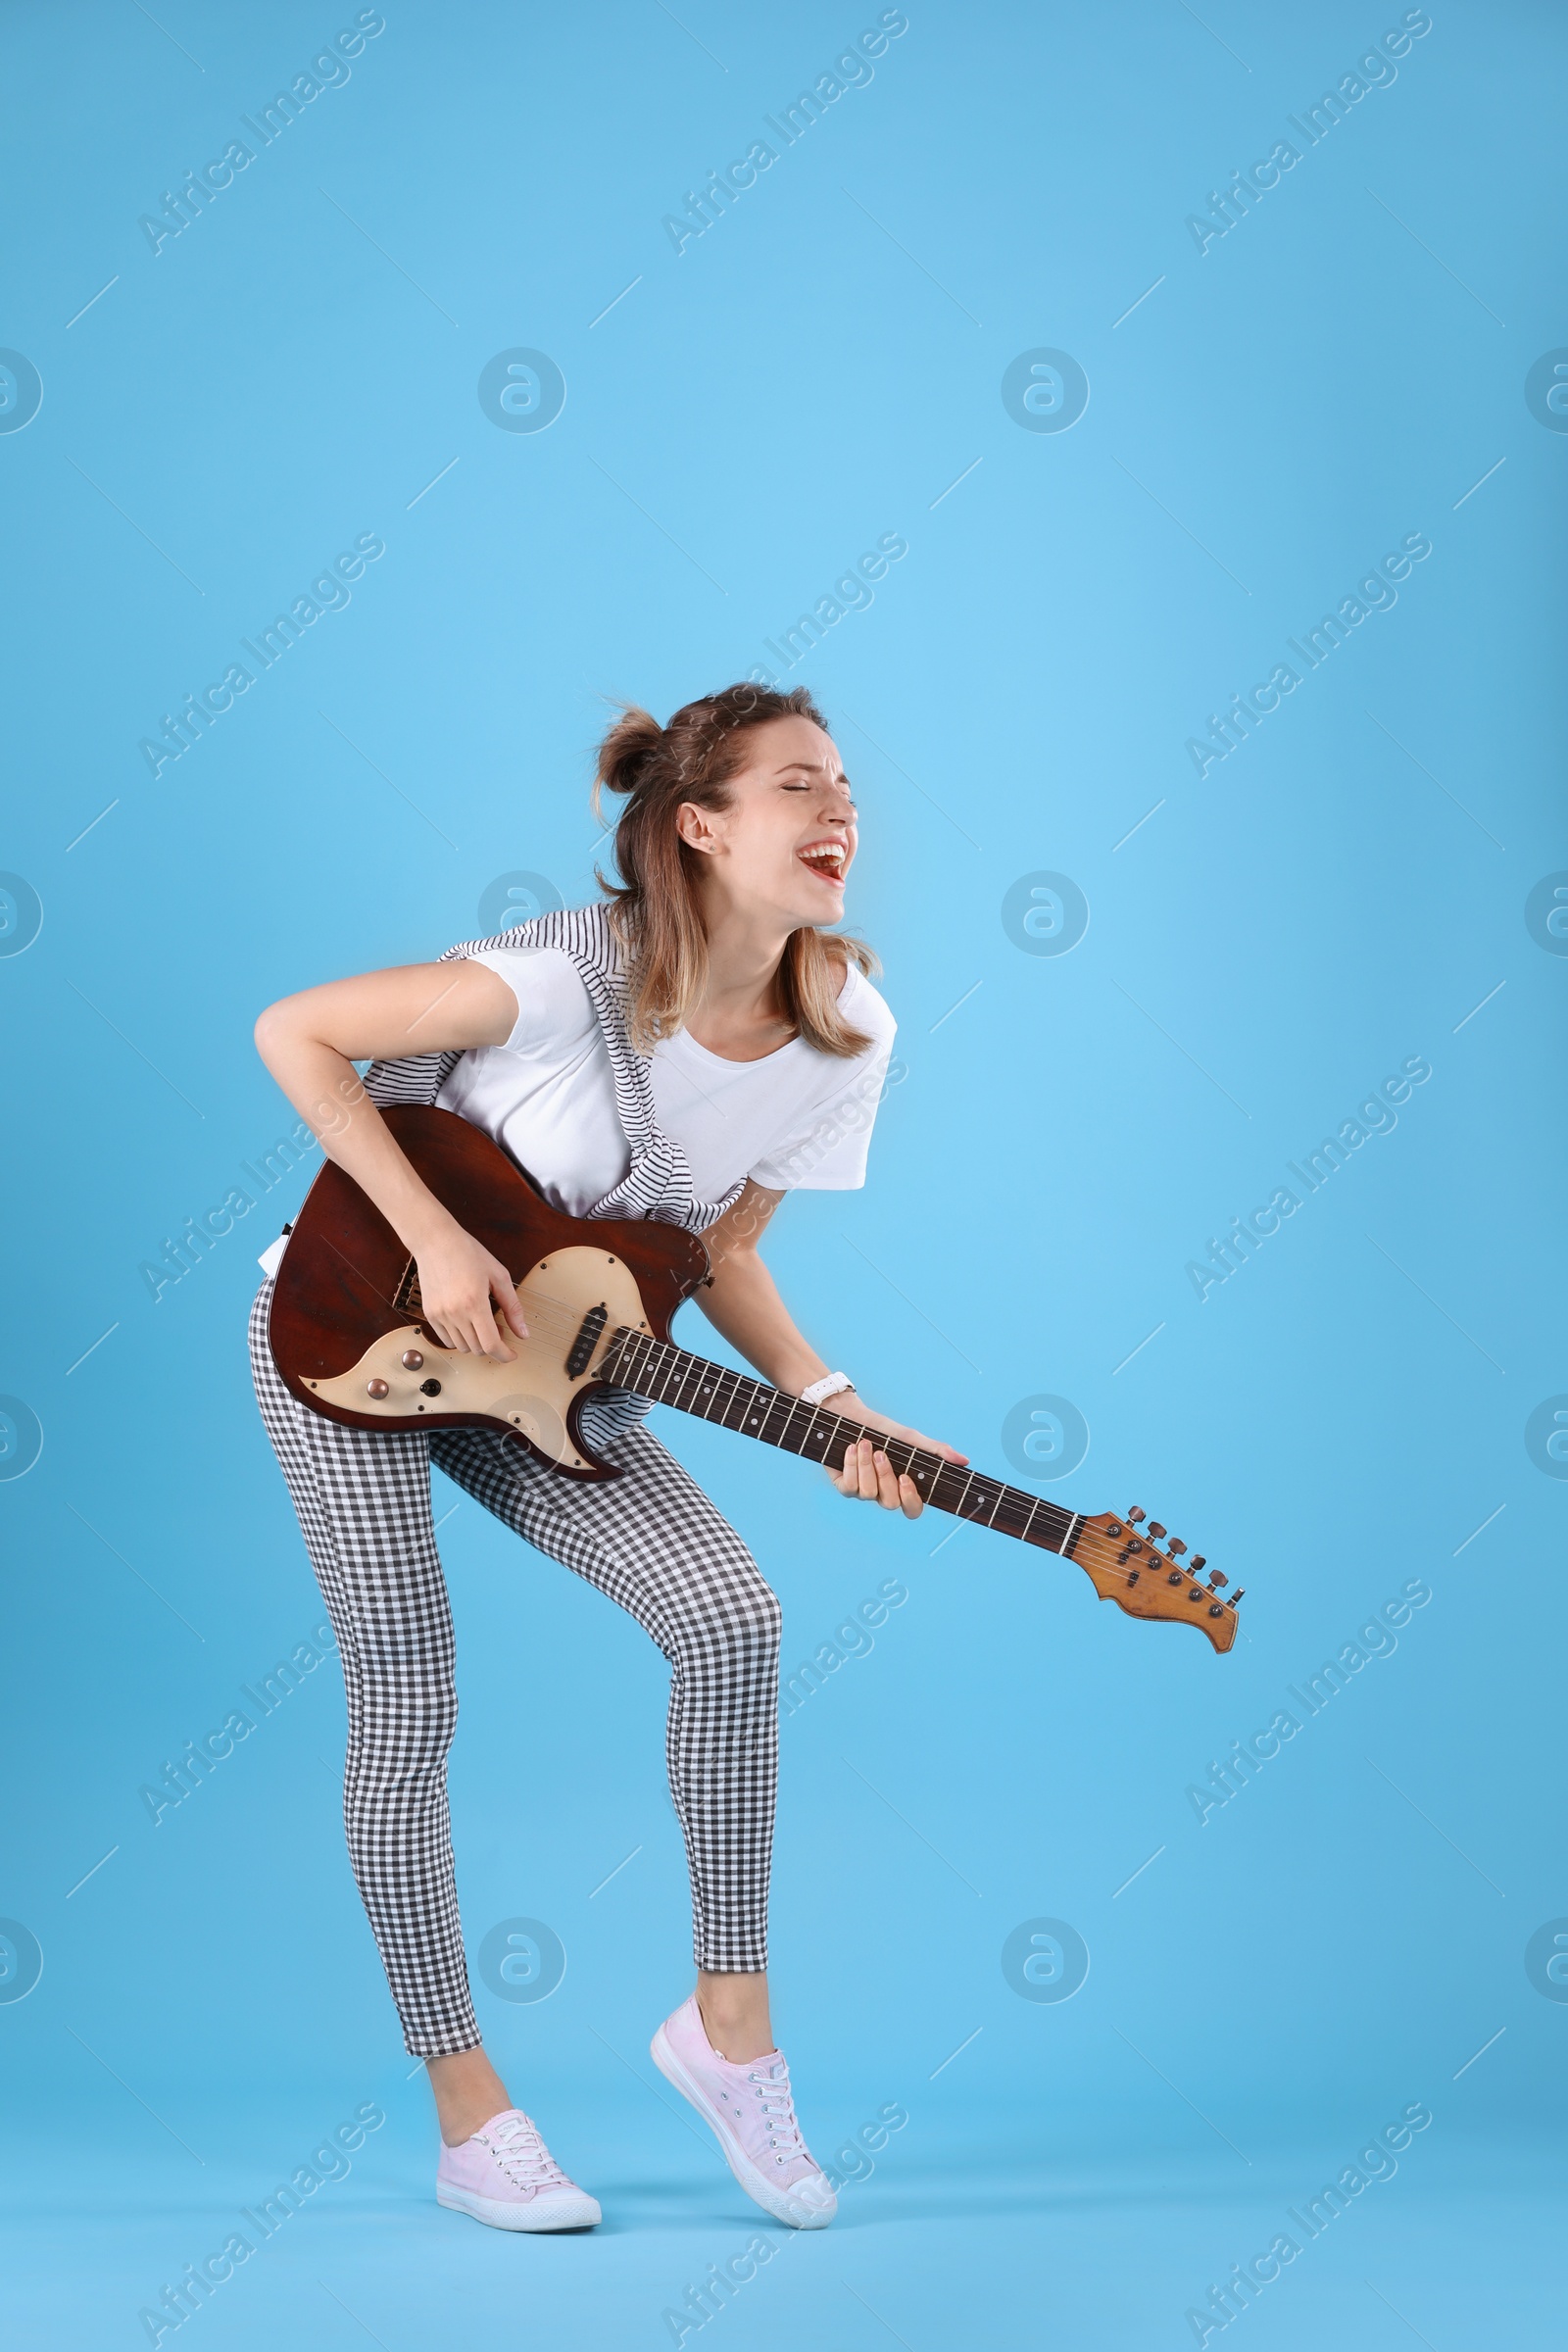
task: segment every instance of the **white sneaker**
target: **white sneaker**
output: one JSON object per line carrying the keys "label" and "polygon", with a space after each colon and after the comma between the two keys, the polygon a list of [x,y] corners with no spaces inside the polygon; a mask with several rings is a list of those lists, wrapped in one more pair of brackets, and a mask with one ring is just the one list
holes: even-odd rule
{"label": "white sneaker", "polygon": [[803,2141],[796,2117],[787,2064],[777,2049],[746,2064],[727,2061],[709,2041],[694,1995],[656,2031],[650,2049],[657,2066],[710,2127],[737,2181],[756,2202],[776,2219],[800,2230],[827,2227],[836,2214],[836,2194]]}
{"label": "white sneaker", "polygon": [[509,2109],[490,2119],[466,2140],[454,2148],[443,2142],[436,2183],[437,2202],[495,2228],[519,2231],[546,2231],[592,2227],[603,2219],[598,2202],[568,2180],[552,2158],[535,2126],[522,2110]]}

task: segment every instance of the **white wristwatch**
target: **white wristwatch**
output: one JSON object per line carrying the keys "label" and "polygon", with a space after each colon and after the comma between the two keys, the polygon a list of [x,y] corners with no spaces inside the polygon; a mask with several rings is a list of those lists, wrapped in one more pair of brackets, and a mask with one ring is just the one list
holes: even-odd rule
{"label": "white wristwatch", "polygon": [[853,1380],[842,1371],[833,1371],[806,1387],[802,1392],[802,1400],[812,1406],[818,1406],[831,1396],[853,1389]]}

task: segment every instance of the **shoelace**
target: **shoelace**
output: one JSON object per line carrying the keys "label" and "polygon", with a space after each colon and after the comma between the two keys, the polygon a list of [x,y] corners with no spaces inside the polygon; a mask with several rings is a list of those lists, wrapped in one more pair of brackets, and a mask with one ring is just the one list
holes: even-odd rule
{"label": "shoelace", "polygon": [[482,2137],[501,2166],[519,2188],[532,2189],[564,2184],[564,2177],[545,2146],[537,2130],[519,2118],[512,2117]]}
{"label": "shoelace", "polygon": [[794,2109],[787,2063],[782,2061],[765,2075],[751,2072],[747,2078],[757,2088],[758,2096],[768,2125],[769,2145],[781,2165],[799,2158],[810,2159],[801,2134]]}

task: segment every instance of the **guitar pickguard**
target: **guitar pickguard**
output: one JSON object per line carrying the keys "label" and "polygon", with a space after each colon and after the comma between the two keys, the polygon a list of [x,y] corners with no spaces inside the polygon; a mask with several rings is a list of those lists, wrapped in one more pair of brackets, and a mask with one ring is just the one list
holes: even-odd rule
{"label": "guitar pickguard", "polygon": [[[479,1416],[513,1430],[550,1466],[591,1475],[594,1467],[568,1434],[573,1397],[599,1378],[594,1365],[609,1351],[603,1337],[618,1329],[649,1330],[636,1279],[621,1259],[587,1246],[560,1248],[538,1262],[516,1285],[529,1338],[505,1334],[515,1354],[511,1362],[447,1349],[432,1342],[416,1321],[377,1337],[349,1372],[301,1383],[318,1398],[357,1417],[404,1428]],[[607,1310],[586,1362],[577,1374],[568,1370],[567,1359],[589,1313],[602,1306]],[[411,1368],[401,1360],[408,1351],[422,1359]],[[432,1396],[425,1388],[432,1381],[440,1385]]]}

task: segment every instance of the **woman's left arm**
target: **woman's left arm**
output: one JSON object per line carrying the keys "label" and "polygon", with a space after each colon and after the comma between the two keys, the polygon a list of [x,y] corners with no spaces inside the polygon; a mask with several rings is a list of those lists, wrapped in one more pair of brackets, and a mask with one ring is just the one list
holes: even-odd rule
{"label": "woman's left arm", "polygon": [[[720,1334],[776,1388],[796,1396],[830,1370],[795,1325],[759,1251],[758,1243],[784,1196],[749,1181],[738,1201],[703,1236],[712,1262],[712,1282],[696,1293],[697,1302]],[[897,1476],[887,1455],[865,1439],[847,1456],[842,1473],[828,1472],[842,1493],[918,1517],[925,1504],[910,1478]],[[825,1408],[960,1464],[968,1457],[871,1408],[851,1389],[833,1396]]]}

